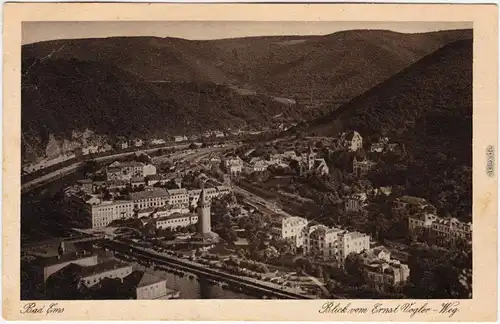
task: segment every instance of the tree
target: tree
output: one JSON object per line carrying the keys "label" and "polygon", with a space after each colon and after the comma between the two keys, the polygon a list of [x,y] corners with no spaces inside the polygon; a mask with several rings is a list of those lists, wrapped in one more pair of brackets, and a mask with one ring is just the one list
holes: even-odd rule
{"label": "tree", "polygon": [[174,179],[171,179],[170,181],[165,184],[165,188],[168,189],[179,189],[178,185],[177,184]]}
{"label": "tree", "polygon": [[88,160],[83,163],[82,170],[85,175],[95,173],[99,168],[99,164],[94,160]]}
{"label": "tree", "polygon": [[134,159],[135,160],[139,162],[146,163],[146,164],[151,163],[151,160],[149,156],[143,153],[142,153],[135,156]]}
{"label": "tree", "polygon": [[359,286],[365,283],[365,280],[363,272],[363,264],[357,253],[353,252],[346,256],[345,263],[345,270],[348,275],[350,280],[349,279],[350,284]]}

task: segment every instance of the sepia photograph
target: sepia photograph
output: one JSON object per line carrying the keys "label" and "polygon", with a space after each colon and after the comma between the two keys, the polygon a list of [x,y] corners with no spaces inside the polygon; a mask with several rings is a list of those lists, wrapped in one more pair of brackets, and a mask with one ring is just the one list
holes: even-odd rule
{"label": "sepia photograph", "polygon": [[[472,294],[472,29],[470,24],[423,23],[419,24],[393,23],[277,22],[111,22],[36,22],[23,24],[22,72],[22,207],[21,211],[22,299],[310,298],[470,298]],[[273,36],[273,31],[288,32],[285,36]]]}
{"label": "sepia photograph", "polygon": [[[99,300],[163,301],[164,305],[182,300],[268,300],[270,308],[274,300],[318,300],[313,312],[323,314],[407,313],[409,317],[435,314],[448,321],[464,311],[460,305],[478,296],[475,283],[476,241],[483,233],[474,232],[473,193],[480,187],[472,184],[476,169],[474,121],[478,111],[475,89],[476,27],[471,21],[380,21],[334,20],[329,21],[169,20],[22,21],[19,76],[20,86],[19,193],[18,240],[19,254],[19,277],[20,314],[65,313],[64,301]],[[496,183],[496,137],[478,149],[487,166],[479,165],[478,173]],[[358,306],[344,300],[400,300],[395,305]],[[482,260],[496,275],[496,237],[490,262]],[[496,206],[496,194],[489,194],[482,211]],[[496,127],[496,111],[488,117]],[[433,307],[427,305],[434,300],[442,300]]]}

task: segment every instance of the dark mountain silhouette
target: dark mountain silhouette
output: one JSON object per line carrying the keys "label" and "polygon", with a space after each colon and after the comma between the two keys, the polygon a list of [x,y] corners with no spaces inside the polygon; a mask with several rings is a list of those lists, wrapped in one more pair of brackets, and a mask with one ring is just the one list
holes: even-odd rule
{"label": "dark mountain silhouette", "polygon": [[404,34],[382,30],[352,30],[321,36],[256,37],[202,41],[194,41],[176,38],[136,37],[124,37],[47,41],[23,46],[23,58],[41,58],[49,55],[53,58],[74,58],[84,61],[94,61],[109,65],[113,65],[139,76],[146,80],[194,81],[235,84],[259,91],[268,91],[272,94],[294,97],[301,94],[310,96],[310,87],[314,88],[314,95],[349,99],[363,92],[426,55],[455,40],[472,37],[472,30],[458,30],[413,34]]}
{"label": "dark mountain silhouette", "polygon": [[[301,120],[315,117],[330,109],[326,103],[331,99],[348,100],[403,69],[420,58],[455,40],[471,37],[471,29],[419,34],[406,34],[377,30],[355,30],[320,36],[257,37],[206,41],[194,41],[173,38],[131,37],[47,41],[22,46],[22,120],[23,144],[38,155],[44,150],[50,132],[58,138],[65,138],[75,129],[81,130],[86,127],[111,136],[128,132],[146,135],[195,131],[248,124],[265,125],[273,115],[284,113],[285,117]],[[295,105],[280,104],[271,98],[275,96],[298,99]],[[319,101],[320,108],[306,108],[306,103],[312,98]]]}
{"label": "dark mountain silhouette", "polygon": [[[344,130],[356,130],[369,142],[375,140],[382,134],[390,135],[391,139],[404,145],[407,155],[405,162],[407,169],[403,174],[391,177],[406,182],[411,194],[423,195],[440,206],[445,206],[449,212],[452,207],[461,219],[469,219],[472,205],[472,76],[472,40],[461,40],[445,46],[439,50],[425,57],[409,67],[354,99],[331,114],[311,122],[306,132],[328,135],[335,135]],[[392,176],[390,171],[387,178]]]}

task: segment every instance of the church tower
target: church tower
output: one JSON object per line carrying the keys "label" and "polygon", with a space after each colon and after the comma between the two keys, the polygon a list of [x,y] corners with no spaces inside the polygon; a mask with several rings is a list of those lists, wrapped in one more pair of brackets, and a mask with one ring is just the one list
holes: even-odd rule
{"label": "church tower", "polygon": [[201,191],[200,196],[198,202],[198,233],[202,234],[211,233],[211,212],[210,210],[211,206],[211,202],[207,199],[204,187]]}
{"label": "church tower", "polygon": [[313,151],[312,147],[310,147],[309,152],[307,159],[307,164],[308,170],[312,170],[314,168],[315,158],[315,153]]}

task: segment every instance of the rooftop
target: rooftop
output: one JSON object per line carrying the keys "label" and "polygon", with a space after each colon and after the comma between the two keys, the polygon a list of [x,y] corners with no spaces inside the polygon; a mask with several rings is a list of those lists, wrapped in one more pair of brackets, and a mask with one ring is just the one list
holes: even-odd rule
{"label": "rooftop", "polygon": [[168,189],[167,192],[169,195],[179,195],[186,194],[188,193],[187,189],[183,188],[179,188],[181,189]]}
{"label": "rooftop", "polygon": [[124,283],[130,285],[134,287],[143,287],[147,286],[164,281],[166,279],[162,279],[155,276],[151,274],[141,271],[136,270],[131,273],[131,274],[124,278]]}
{"label": "rooftop", "polygon": [[170,193],[166,190],[162,188],[150,188],[147,190],[138,192],[130,193],[130,198],[133,200],[137,200],[151,198],[164,197],[168,197]]}
{"label": "rooftop", "polygon": [[42,262],[45,267],[48,267],[53,265],[60,264],[68,262],[75,261],[92,257],[97,257],[97,255],[95,254],[86,254],[75,252],[67,252],[59,257],[58,255],[42,259]]}
{"label": "rooftop", "polygon": [[83,267],[80,273],[82,278],[83,277],[88,277],[97,274],[120,268],[129,267],[130,265],[113,260],[109,261],[108,261],[101,263],[99,263],[93,266]]}
{"label": "rooftop", "polygon": [[427,200],[423,198],[411,196],[406,195],[399,198],[398,197],[398,201],[400,201],[411,204],[418,205],[424,205],[428,204]]}
{"label": "rooftop", "polygon": [[168,220],[173,219],[183,218],[190,217],[197,217],[197,214],[191,213],[182,214],[180,213],[174,213],[172,214],[167,216],[163,216],[156,219],[158,221]]}

